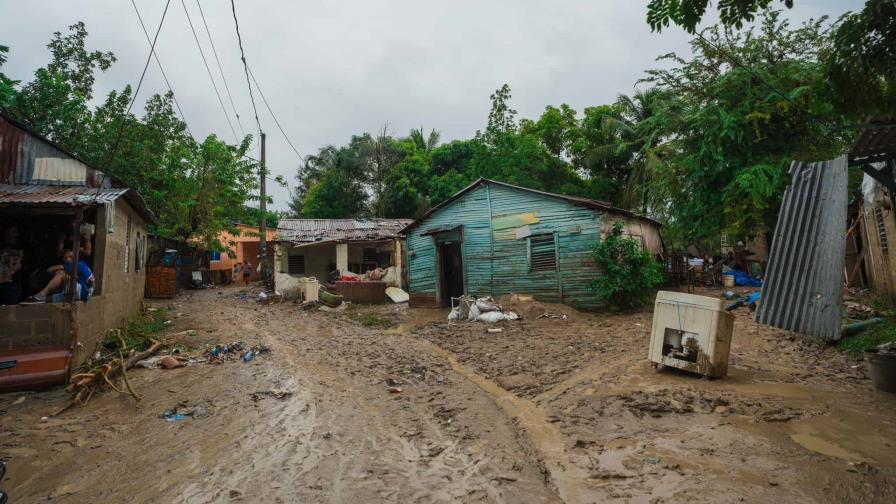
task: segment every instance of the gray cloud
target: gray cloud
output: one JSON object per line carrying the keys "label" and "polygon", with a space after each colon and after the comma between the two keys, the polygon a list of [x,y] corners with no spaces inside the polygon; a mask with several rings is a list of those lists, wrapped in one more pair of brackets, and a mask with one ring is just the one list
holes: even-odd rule
{"label": "gray cloud", "polygon": [[[406,0],[285,2],[236,0],[246,57],[277,116],[300,152],[309,155],[325,144],[344,145],[352,134],[376,130],[386,122],[397,135],[419,126],[441,130],[443,141],[469,137],[486,122],[490,93],[506,81],[513,88],[513,105],[523,117],[536,117],[546,105],[567,103],[577,109],[612,101],[618,93],[630,93],[645,69],[655,67],[655,56],[671,51],[688,52],[688,36],[676,27],[652,34],[645,22],[646,0],[504,1],[411,2]],[[88,27],[90,48],[113,51],[120,61],[97,79],[97,99],[138,79],[149,48],[129,1],[33,0],[26,2],[3,0],[0,21],[0,42],[12,48],[4,73],[24,81],[50,57],[45,46],[53,32],[82,19]],[[212,132],[232,142],[233,137],[210,83],[179,0],[172,0],[157,50],[193,133],[201,138]],[[243,126],[250,134],[255,128],[228,0],[201,0]],[[261,125],[268,135],[268,158],[271,171],[291,179],[299,162],[256,95]],[[862,0],[798,0],[788,16],[796,22],[826,14],[835,18],[845,11],[861,9]],[[185,0],[229,113],[230,104],[221,84],[195,0]],[[158,25],[164,1],[139,0],[137,4],[151,33]],[[141,97],[167,90],[160,73],[153,63],[141,91]],[[274,208],[285,209],[287,192],[273,187]]]}

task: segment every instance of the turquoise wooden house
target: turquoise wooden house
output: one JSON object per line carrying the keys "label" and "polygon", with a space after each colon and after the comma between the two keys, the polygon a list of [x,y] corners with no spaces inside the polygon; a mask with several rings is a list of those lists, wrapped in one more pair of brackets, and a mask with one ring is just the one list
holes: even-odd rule
{"label": "turquoise wooden house", "polygon": [[596,308],[599,303],[589,284],[599,273],[591,256],[595,244],[619,221],[623,221],[626,234],[640,240],[644,248],[657,255],[664,250],[657,221],[612,206],[606,202],[539,191],[486,179],[480,179],[432,209],[401,231],[406,238],[410,306],[433,307],[449,306],[450,298],[465,294],[477,296],[498,296],[511,293],[530,294],[542,301],[563,303],[582,308]]}

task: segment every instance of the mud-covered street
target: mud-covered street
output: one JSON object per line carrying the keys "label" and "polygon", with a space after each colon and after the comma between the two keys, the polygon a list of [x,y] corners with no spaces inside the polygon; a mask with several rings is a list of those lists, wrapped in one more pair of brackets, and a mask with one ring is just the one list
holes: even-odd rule
{"label": "mud-covered street", "polygon": [[[155,301],[149,306],[166,309],[172,322],[165,330],[188,348],[239,341],[272,349],[249,362],[197,363],[173,370],[135,369],[127,375],[142,401],[112,391],[44,421],[70,399],[63,390],[0,394],[0,452],[10,465],[3,484],[14,502],[462,502],[762,502],[892,502],[896,497],[896,397],[873,390],[863,363],[776,329],[755,325],[745,309],[737,311],[729,377],[713,381],[673,371],[655,371],[646,358],[651,311],[619,315],[589,314],[516,296],[500,300],[524,319],[496,324],[504,331],[490,334],[480,322],[446,323],[447,311],[411,309],[404,305],[352,306],[341,312],[305,311],[293,303],[262,305],[236,287],[189,292],[171,301]],[[198,413],[174,422],[159,416],[180,403]]]}

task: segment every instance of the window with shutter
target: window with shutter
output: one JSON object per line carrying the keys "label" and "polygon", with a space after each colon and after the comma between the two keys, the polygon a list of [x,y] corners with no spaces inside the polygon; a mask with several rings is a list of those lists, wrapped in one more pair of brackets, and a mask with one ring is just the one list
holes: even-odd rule
{"label": "window with shutter", "polygon": [[377,255],[377,250],[374,248],[363,248],[363,261],[361,262],[368,263],[377,263],[378,256]]}
{"label": "window with shutter", "polygon": [[536,235],[529,237],[529,253],[530,265],[529,272],[556,271],[556,255],[555,238],[553,234],[545,234],[543,235]]}
{"label": "window with shutter", "polygon": [[306,273],[305,266],[305,259],[304,255],[288,255],[288,274],[296,274],[303,275]]}

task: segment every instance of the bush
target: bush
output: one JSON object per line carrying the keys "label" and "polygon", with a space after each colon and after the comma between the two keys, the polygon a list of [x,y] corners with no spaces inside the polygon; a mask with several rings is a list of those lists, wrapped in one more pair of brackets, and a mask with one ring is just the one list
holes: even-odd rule
{"label": "bush", "polygon": [[595,290],[602,301],[615,308],[627,309],[639,306],[649,302],[655,289],[662,283],[661,265],[655,261],[649,252],[641,249],[641,244],[633,238],[623,236],[623,224],[617,221],[609,235],[594,247],[593,257],[601,273],[591,284],[591,288]]}

